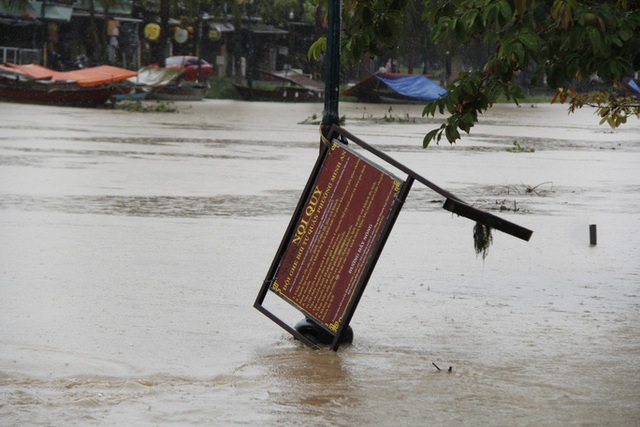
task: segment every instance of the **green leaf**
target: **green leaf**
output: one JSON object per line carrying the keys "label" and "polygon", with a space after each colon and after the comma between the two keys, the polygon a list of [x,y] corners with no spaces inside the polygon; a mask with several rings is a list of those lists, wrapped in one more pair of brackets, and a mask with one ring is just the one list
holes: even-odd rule
{"label": "green leaf", "polygon": [[626,42],[634,37],[634,33],[632,29],[628,27],[621,27],[618,32],[619,35],[622,40]]}
{"label": "green leaf", "polygon": [[616,60],[612,59],[610,63],[609,64],[609,72],[612,77],[617,80],[618,79],[622,78],[624,73],[625,68],[623,64]]}
{"label": "green leaf", "polygon": [[538,37],[532,32],[527,29],[523,29],[518,36],[518,40],[528,49],[532,51],[537,51],[539,43],[538,42]]}
{"label": "green leaf", "polygon": [[422,114],[423,118],[425,116],[435,116],[435,112],[437,105],[437,103],[435,102],[429,102],[424,108]]}
{"label": "green leaf", "polygon": [[609,38],[609,41],[610,39],[612,43],[619,47],[623,47],[623,43],[621,39],[617,37],[614,36]]}
{"label": "green leaf", "polygon": [[326,52],[326,37],[321,37],[313,43],[310,47],[308,53],[308,59],[312,59],[319,60],[324,52]]}
{"label": "green leaf", "polygon": [[493,2],[489,4],[485,10],[484,17],[485,26],[488,26],[496,22],[500,12],[499,4],[494,2]]}
{"label": "green leaf", "polygon": [[503,59],[507,58],[508,59],[510,57],[513,50],[513,46],[515,42],[515,38],[509,37],[503,39],[500,48],[498,52],[499,59]]}
{"label": "green leaf", "polygon": [[436,134],[441,130],[439,129],[434,129],[426,134],[423,140],[423,148],[427,148],[431,141],[435,138]]}
{"label": "green leaf", "polygon": [[506,24],[512,17],[513,16],[513,12],[510,5],[509,4],[506,0],[504,0],[500,2],[500,14]]}
{"label": "green leaf", "polygon": [[524,48],[522,44],[520,43],[515,43],[513,47],[513,51],[515,55],[516,55],[518,60],[518,64],[523,64],[525,61],[525,56],[526,56]]}
{"label": "green leaf", "polygon": [[516,14],[519,18],[523,17],[526,10],[526,8],[527,0],[514,0],[514,5],[516,10]]}
{"label": "green leaf", "polygon": [[598,57],[604,55],[605,49],[604,39],[600,31],[592,27],[587,29],[587,33],[592,49],[594,56]]}
{"label": "green leaf", "polygon": [[479,10],[477,9],[470,9],[470,10],[464,13],[461,18],[466,30],[471,30],[474,26],[476,18],[479,14]]}
{"label": "green leaf", "polygon": [[471,128],[474,124],[476,120],[475,121],[474,115],[470,113],[467,113],[463,115],[462,120],[463,126],[464,124],[463,130],[465,130],[465,132],[469,133]]}
{"label": "green leaf", "polygon": [[433,27],[431,35],[432,40],[437,43],[438,42],[445,37],[448,31],[449,31],[448,22],[443,22],[443,19],[442,19]]}
{"label": "green leaf", "polygon": [[450,143],[455,143],[456,140],[460,138],[460,135],[454,123],[450,123],[446,125],[445,131],[445,135],[447,139]]}
{"label": "green leaf", "polygon": [[455,91],[454,93],[450,93],[445,100],[446,108],[449,113],[453,113],[455,110],[456,101],[455,98]]}

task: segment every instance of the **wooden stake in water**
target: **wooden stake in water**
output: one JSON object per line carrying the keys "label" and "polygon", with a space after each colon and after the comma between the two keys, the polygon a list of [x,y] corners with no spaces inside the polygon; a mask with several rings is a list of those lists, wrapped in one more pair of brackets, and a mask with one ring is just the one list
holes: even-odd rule
{"label": "wooden stake in water", "polygon": [[596,224],[591,224],[589,227],[590,241],[590,245],[592,246],[596,246],[597,244],[597,228]]}

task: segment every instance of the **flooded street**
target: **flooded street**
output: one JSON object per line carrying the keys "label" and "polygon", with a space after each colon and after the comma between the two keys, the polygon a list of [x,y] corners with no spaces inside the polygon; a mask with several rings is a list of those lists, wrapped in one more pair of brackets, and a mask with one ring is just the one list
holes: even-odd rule
{"label": "flooded street", "polygon": [[[601,125],[589,109],[568,117],[565,106],[497,106],[457,145],[442,143],[422,150],[422,136],[441,122],[421,119],[422,107],[341,103],[347,130],[470,203],[535,231],[529,243],[496,231],[487,259],[475,256],[472,221],[442,210],[443,197],[416,183],[396,223],[351,323],[356,338],[337,352],[308,349],[252,307],[318,153],[319,126],[299,123],[322,113],[322,104],[276,104],[210,100],[191,104],[178,103],[179,113],[134,113],[108,109],[80,109],[0,103],[0,424],[6,426],[45,425],[182,426],[419,426],[545,426],[640,426],[640,121],[633,119],[617,131]],[[589,245],[589,224],[597,224],[598,246]],[[303,316],[287,312],[292,323]]]}

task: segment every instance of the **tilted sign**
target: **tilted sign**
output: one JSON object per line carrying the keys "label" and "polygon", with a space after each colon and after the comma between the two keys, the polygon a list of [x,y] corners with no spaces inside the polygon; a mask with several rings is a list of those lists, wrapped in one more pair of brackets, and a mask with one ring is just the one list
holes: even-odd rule
{"label": "tilted sign", "polygon": [[333,141],[320,157],[309,180],[278,252],[255,304],[258,309],[295,336],[309,345],[314,344],[281,320],[262,305],[267,291],[271,291],[285,300],[314,322],[334,336],[332,349],[338,349],[341,334],[348,324],[364,289],[410,186],[341,143]]}
{"label": "tilted sign", "polygon": [[350,140],[408,176],[402,181],[335,139],[323,150],[316,163],[254,305],[260,311],[307,345],[315,345],[310,339],[286,323],[263,305],[267,293],[271,291],[285,300],[333,337],[332,349],[336,350],[355,310],[395,221],[414,181],[419,182],[445,197],[443,208],[487,227],[499,230],[524,240],[529,240],[532,232],[525,228],[473,207],[341,128],[334,125],[331,133],[343,141]]}
{"label": "tilted sign", "polygon": [[271,286],[271,290],[285,299],[319,324],[336,333],[344,317],[346,309],[373,253],[384,225],[388,220],[393,209],[402,183],[356,154],[344,146],[333,143],[331,150],[315,183]]}

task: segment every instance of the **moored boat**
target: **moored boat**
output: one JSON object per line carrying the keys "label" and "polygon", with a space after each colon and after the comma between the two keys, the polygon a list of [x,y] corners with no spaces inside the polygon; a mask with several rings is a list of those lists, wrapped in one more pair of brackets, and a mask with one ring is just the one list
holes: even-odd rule
{"label": "moored boat", "polygon": [[132,85],[123,84],[119,85],[115,85],[113,93],[111,96],[111,100],[115,102],[120,101],[140,101],[146,99],[150,93],[150,91],[144,88]]}
{"label": "moored boat", "polygon": [[352,96],[363,102],[382,103],[415,103],[432,101],[447,95],[447,90],[443,88],[431,80],[428,76],[420,74],[415,75],[398,73],[379,73],[370,75],[342,93],[346,96]]}
{"label": "moored boat", "polygon": [[70,106],[93,107],[105,104],[114,93],[114,84],[136,74],[132,71],[110,66],[101,66],[65,72],[58,72],[36,64],[22,65],[7,63],[0,65],[0,100],[14,102],[48,104],[53,105]]}
{"label": "moored boat", "polygon": [[109,99],[113,93],[113,87],[109,86],[91,87],[84,88],[74,83],[60,83],[52,82],[11,80],[0,77],[0,100],[4,101],[13,102],[45,104],[65,106],[94,107],[105,104]]}
{"label": "moored boat", "polygon": [[246,85],[233,85],[244,100],[255,101],[302,102],[318,102],[324,100],[324,88],[322,84],[309,78],[303,74],[292,71],[272,72],[261,71],[269,79],[266,84],[262,83],[250,86]]}
{"label": "moored boat", "polygon": [[173,84],[171,85],[159,86],[152,89],[147,99],[174,101],[200,101],[205,97],[209,89],[209,85],[187,85]]}
{"label": "moored boat", "polygon": [[209,91],[209,84],[194,83],[188,82],[181,78],[184,72],[184,69],[179,69],[156,67],[144,67],[138,70],[137,76],[128,79],[128,83],[134,84],[137,89],[148,93],[146,99],[174,101],[198,101],[203,99]]}

